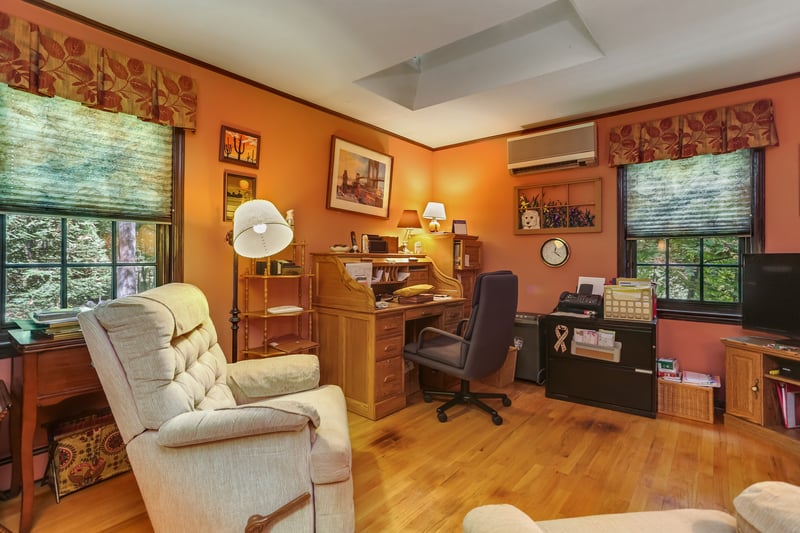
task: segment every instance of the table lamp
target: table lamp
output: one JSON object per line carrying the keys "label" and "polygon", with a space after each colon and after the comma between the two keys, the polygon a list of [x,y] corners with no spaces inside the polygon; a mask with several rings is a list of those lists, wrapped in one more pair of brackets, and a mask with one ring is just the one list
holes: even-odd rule
{"label": "table lamp", "polygon": [[242,203],[236,210],[233,219],[233,230],[227,234],[226,240],[233,246],[233,305],[231,311],[232,347],[232,362],[236,362],[238,358],[238,324],[239,320],[238,297],[238,255],[249,258],[257,258],[271,256],[283,250],[292,242],[294,232],[275,206],[270,201],[256,199]]}
{"label": "table lamp", "polygon": [[423,218],[432,220],[429,224],[429,230],[435,233],[440,231],[440,227],[439,220],[443,220],[446,219],[445,207],[443,203],[437,202],[428,202],[423,213]]}
{"label": "table lamp", "polygon": [[406,230],[403,238],[401,252],[404,253],[410,253],[408,246],[408,241],[412,230],[418,228],[422,227],[417,210],[403,210],[399,221],[397,225],[398,228],[402,228]]}

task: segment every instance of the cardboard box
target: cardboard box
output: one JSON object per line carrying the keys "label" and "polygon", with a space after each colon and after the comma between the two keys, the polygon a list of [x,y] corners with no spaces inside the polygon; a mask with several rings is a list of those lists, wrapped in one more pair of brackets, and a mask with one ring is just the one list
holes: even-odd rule
{"label": "cardboard box", "polygon": [[481,383],[494,387],[501,388],[509,385],[514,382],[515,373],[517,358],[517,347],[510,346],[508,350],[505,362],[499,370],[487,377],[480,380]]}

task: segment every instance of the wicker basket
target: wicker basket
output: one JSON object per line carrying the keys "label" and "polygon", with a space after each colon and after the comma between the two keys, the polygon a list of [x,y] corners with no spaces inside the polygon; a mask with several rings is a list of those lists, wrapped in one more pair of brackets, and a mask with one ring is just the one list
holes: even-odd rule
{"label": "wicker basket", "polygon": [[658,383],[658,412],[665,414],[714,424],[713,396],[713,388],[667,381],[659,378]]}

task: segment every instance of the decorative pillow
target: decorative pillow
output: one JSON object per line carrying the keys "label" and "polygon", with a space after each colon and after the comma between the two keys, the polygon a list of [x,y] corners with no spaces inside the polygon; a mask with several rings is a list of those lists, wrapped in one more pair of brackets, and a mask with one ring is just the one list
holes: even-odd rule
{"label": "decorative pillow", "polygon": [[228,365],[228,383],[238,404],[249,403],[258,399],[298,392],[312,389],[318,387],[320,376],[318,356],[311,354],[292,354],[289,355],[239,361]]}
{"label": "decorative pillow", "polygon": [[419,285],[414,285],[395,290],[393,293],[396,296],[405,297],[409,297],[418,295],[432,290],[435,286],[428,284],[417,284]]}
{"label": "decorative pillow", "polygon": [[737,513],[737,531],[741,533],[800,531],[800,487],[782,482],[767,481],[756,483],[747,488],[734,499],[733,503]]}

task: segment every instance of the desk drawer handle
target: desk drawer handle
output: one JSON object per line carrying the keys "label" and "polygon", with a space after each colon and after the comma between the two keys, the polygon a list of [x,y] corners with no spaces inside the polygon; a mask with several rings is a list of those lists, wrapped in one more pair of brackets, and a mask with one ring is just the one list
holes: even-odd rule
{"label": "desk drawer handle", "polygon": [[384,345],[383,351],[386,353],[394,351],[397,351],[399,348],[397,346],[393,345],[386,345],[385,347]]}
{"label": "desk drawer handle", "polygon": [[387,375],[383,380],[384,383],[388,383],[393,381],[395,380],[395,376],[393,375]]}

